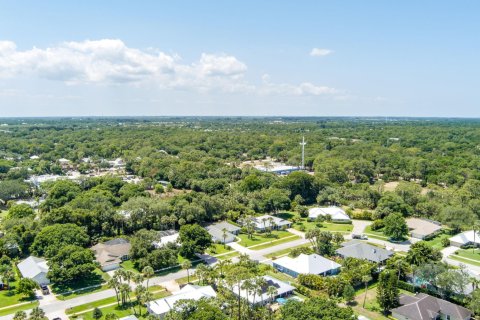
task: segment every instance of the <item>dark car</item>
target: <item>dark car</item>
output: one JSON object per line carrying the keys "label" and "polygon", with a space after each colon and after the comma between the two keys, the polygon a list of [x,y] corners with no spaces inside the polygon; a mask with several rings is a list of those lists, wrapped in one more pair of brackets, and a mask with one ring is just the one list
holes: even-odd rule
{"label": "dark car", "polygon": [[45,295],[49,294],[49,290],[47,285],[41,285],[40,287],[43,294]]}
{"label": "dark car", "polygon": [[56,317],[51,320],[63,320],[59,317]]}

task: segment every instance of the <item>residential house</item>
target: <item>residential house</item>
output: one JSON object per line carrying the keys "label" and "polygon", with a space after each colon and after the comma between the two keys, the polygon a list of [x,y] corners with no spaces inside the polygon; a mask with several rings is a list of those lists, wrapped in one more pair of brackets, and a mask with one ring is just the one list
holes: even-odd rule
{"label": "residential house", "polygon": [[350,217],[346,214],[344,210],[340,208],[335,206],[330,206],[332,207],[320,207],[310,208],[308,212],[310,216],[308,216],[310,220],[315,220],[320,216],[327,217],[325,216],[330,216],[333,223],[334,222],[349,222],[351,221]]}
{"label": "residential house", "polygon": [[170,296],[155,300],[147,303],[147,310],[149,314],[162,319],[169,311],[175,307],[175,303],[180,300],[199,300],[202,298],[216,298],[216,293],[211,286],[206,286],[186,285],[182,289]]}
{"label": "residential house", "polygon": [[234,242],[236,238],[235,236],[239,233],[241,228],[227,222],[220,222],[207,226],[206,229],[212,237],[213,242],[227,243]]}
{"label": "residential house", "polygon": [[381,248],[362,242],[354,240],[342,244],[342,247],[336,250],[336,253],[343,258],[352,257],[352,258],[363,259],[373,262],[381,264],[386,260],[392,256],[394,252]]}
{"label": "residential house", "polygon": [[[264,232],[269,229],[275,230],[278,229],[286,229],[291,227],[292,222],[285,220],[281,218],[269,215],[263,215],[261,216],[252,218],[252,221],[254,224],[255,231],[260,232]],[[247,222],[248,221],[244,220],[240,222],[245,226]]]}
{"label": "residential house", "polygon": [[450,238],[450,245],[458,247],[461,247],[469,245],[474,245],[478,247],[480,247],[480,233],[478,230],[474,231],[475,230],[469,230],[471,231],[466,231]]}
{"label": "residential house", "polygon": [[424,293],[420,293],[414,296],[404,295],[400,295],[400,302],[401,306],[391,310],[392,317],[399,320],[466,320],[471,319],[472,313],[471,311],[463,307],[439,298],[434,297]]}
{"label": "residential house", "polygon": [[[240,284],[240,290],[239,292],[238,284],[234,285],[232,289],[233,293],[238,296],[240,291],[240,297],[246,299],[250,304],[257,305],[259,304],[262,305],[272,301],[279,297],[285,297],[291,295],[296,288],[289,284],[267,275],[263,276],[263,278],[265,281],[265,285],[263,285],[261,289],[261,293],[256,293],[256,295],[251,294],[246,291],[248,290],[242,289],[243,280]],[[268,288],[273,286],[276,290],[276,294],[273,297],[269,295]]]}
{"label": "residential house", "polygon": [[129,254],[131,247],[131,245],[127,239],[118,238],[106,242],[97,244],[91,248],[94,251],[96,260],[100,264],[102,271],[109,271],[117,269],[120,267],[120,263],[124,261],[129,259]]}
{"label": "residential house", "polygon": [[414,238],[423,239],[434,236],[441,231],[442,227],[440,223],[432,220],[416,218],[409,218],[405,220],[410,231],[410,236]]}
{"label": "residential house", "polygon": [[160,231],[158,232],[159,240],[154,241],[152,244],[153,244],[155,248],[160,248],[168,244],[169,243],[176,243],[178,239],[179,235],[179,233],[175,230],[163,230],[165,231]]}
{"label": "residential house", "polygon": [[48,280],[47,275],[49,268],[45,259],[40,258],[33,256],[31,256],[16,265],[22,276],[22,277],[31,279],[41,285],[45,285],[50,283],[49,278]]}
{"label": "residential house", "polygon": [[333,261],[316,254],[300,254],[297,258],[292,258],[287,256],[277,259],[273,261],[273,267],[280,271],[289,275],[296,278],[299,274],[311,274],[327,276],[328,275],[333,275],[337,274],[340,270],[341,265]]}

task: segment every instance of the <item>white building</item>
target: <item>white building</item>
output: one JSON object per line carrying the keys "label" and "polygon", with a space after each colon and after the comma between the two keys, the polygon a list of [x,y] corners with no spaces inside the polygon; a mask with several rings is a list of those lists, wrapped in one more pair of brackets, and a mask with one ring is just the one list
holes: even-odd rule
{"label": "white building", "polygon": [[289,275],[293,277],[296,277],[301,274],[311,274],[327,276],[328,275],[333,275],[337,274],[340,270],[341,265],[333,261],[316,254],[301,254],[297,257],[293,258],[286,256],[273,261],[273,267],[280,271]]}
{"label": "white building", "polygon": [[47,275],[49,268],[46,260],[38,257],[31,256],[19,263],[17,266],[22,276],[22,277],[31,279],[41,285],[50,283],[49,278],[48,280]]}
{"label": "white building", "polygon": [[480,246],[480,232],[476,231],[474,235],[474,230],[469,230],[471,231],[466,231],[450,238],[450,244],[453,246],[460,247],[468,245],[472,245],[475,244],[476,246]]}
{"label": "white building", "polygon": [[[241,289],[244,281],[240,282],[240,297],[246,299],[249,303],[254,304],[264,304],[269,302],[279,297],[284,297],[292,294],[295,288],[289,284],[267,275],[263,276],[265,281],[265,285],[261,289],[261,294],[253,295],[248,293],[246,289]],[[277,292],[275,296],[271,297],[268,292],[268,287],[274,287]],[[235,295],[239,295],[238,285],[234,285],[232,291]]]}
{"label": "white building", "polygon": [[170,296],[166,297],[153,301],[147,303],[147,311],[152,315],[158,317],[162,319],[169,311],[175,307],[175,303],[180,300],[199,300],[202,298],[212,298],[216,297],[216,293],[211,286],[206,286],[186,285],[182,289]]}
{"label": "white building", "polygon": [[318,216],[322,216],[325,217],[328,215],[330,216],[332,221],[335,222],[349,222],[351,221],[350,217],[346,214],[344,210],[340,208],[335,206],[330,206],[332,207],[320,207],[310,208],[309,211],[309,220],[313,220],[317,219]]}
{"label": "white building", "polygon": [[[283,219],[278,217],[276,217],[269,215],[264,215],[257,217],[253,217],[252,219],[255,225],[255,230],[259,232],[263,232],[267,230],[268,229],[283,229],[290,228],[292,222]],[[241,222],[244,226],[246,225],[246,221],[245,220]]]}
{"label": "white building", "polygon": [[176,243],[179,237],[179,233],[174,230],[168,230],[164,231],[159,231],[157,235],[161,238],[158,240],[153,242],[152,244],[153,244],[155,248],[159,248],[163,247],[169,243]]}

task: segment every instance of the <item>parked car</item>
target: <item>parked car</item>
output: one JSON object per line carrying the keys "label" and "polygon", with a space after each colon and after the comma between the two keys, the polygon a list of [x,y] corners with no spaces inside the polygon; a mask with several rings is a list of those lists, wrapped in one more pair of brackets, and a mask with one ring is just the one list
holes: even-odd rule
{"label": "parked car", "polygon": [[364,234],[352,234],[352,239],[368,240],[368,237]]}
{"label": "parked car", "polygon": [[45,295],[49,294],[49,290],[47,285],[42,285],[40,286],[42,293],[43,294]]}

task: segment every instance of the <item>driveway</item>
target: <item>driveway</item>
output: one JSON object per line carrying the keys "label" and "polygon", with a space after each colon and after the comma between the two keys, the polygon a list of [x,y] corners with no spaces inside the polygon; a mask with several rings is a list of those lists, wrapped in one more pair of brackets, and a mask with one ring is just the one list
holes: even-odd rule
{"label": "driveway", "polygon": [[[365,232],[366,227],[372,224],[372,221],[362,220],[352,220],[353,230],[352,229],[352,234],[361,234]],[[351,238],[351,235],[349,235],[345,237],[347,238]]]}

